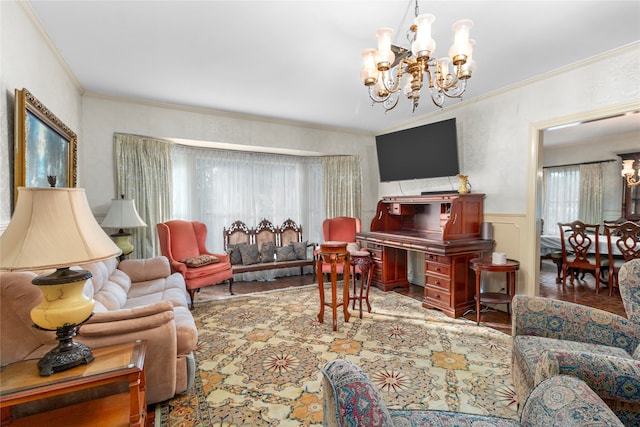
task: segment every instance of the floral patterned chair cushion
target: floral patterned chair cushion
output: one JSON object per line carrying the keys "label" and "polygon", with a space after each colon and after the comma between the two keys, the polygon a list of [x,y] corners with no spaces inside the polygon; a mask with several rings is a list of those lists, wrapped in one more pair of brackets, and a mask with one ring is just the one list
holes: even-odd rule
{"label": "floral patterned chair cushion", "polygon": [[388,410],[375,386],[360,368],[347,360],[338,359],[329,362],[323,370],[324,416],[323,425],[332,427],[353,426],[400,426],[404,427],[425,426],[489,427],[544,426],[583,427],[588,422],[595,426],[622,426],[619,420],[600,398],[582,381],[572,377],[555,376],[538,384],[525,403],[520,422],[504,418],[437,410]]}
{"label": "floral patterned chair cushion", "polygon": [[517,401],[521,404],[537,383],[547,378],[561,374],[571,375],[581,379],[602,398],[626,425],[640,425],[640,260],[634,260],[622,265],[619,275],[620,292],[627,314],[626,318],[604,311],[568,302],[516,294],[513,301],[513,332],[512,375]]}

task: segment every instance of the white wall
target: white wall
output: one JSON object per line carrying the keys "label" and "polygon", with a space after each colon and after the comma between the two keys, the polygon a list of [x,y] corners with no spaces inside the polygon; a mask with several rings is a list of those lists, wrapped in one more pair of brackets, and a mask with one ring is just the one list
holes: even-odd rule
{"label": "white wall", "polygon": [[[14,90],[26,88],[65,124],[77,134],[80,141],[82,140],[81,117],[81,94],[75,80],[41,31],[35,25],[29,10],[19,2],[2,0],[0,4],[0,163],[0,231],[4,230],[10,219],[13,188],[12,173],[13,169],[14,99]],[[82,174],[79,170],[78,183],[82,185]],[[79,146],[79,157],[83,150]]]}

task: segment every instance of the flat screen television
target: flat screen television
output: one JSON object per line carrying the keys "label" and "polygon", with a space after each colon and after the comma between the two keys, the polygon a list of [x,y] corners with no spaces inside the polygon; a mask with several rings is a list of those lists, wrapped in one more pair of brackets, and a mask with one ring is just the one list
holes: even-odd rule
{"label": "flat screen television", "polygon": [[456,118],[377,136],[376,137],[376,144],[380,177],[382,182],[454,176],[459,173],[457,141]]}

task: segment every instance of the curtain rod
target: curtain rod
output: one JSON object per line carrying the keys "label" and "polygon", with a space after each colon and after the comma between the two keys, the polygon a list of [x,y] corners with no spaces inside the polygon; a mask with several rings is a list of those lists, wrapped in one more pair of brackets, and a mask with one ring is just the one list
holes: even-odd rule
{"label": "curtain rod", "polygon": [[617,160],[615,159],[608,159],[610,160],[597,161],[585,162],[581,163],[577,163],[560,165],[548,166],[542,168],[544,169],[546,168],[561,167],[575,166],[593,164],[602,163],[617,162]]}

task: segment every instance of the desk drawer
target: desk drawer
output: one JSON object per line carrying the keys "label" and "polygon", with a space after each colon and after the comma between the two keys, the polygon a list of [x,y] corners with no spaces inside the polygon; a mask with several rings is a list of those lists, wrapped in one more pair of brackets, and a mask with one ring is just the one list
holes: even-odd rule
{"label": "desk drawer", "polygon": [[435,276],[429,275],[427,274],[425,277],[425,281],[428,286],[430,286],[448,291],[450,290],[450,285],[451,283],[449,279],[446,279],[439,276]]}
{"label": "desk drawer", "polygon": [[442,264],[450,265],[451,263],[451,257],[447,256],[442,256],[426,253],[425,256],[425,262],[434,262]]}
{"label": "desk drawer", "polygon": [[425,286],[424,290],[425,294],[425,300],[426,302],[435,306],[444,306],[449,307],[451,304],[451,298],[450,293],[445,291],[441,289]]}
{"label": "desk drawer", "polygon": [[449,278],[451,273],[451,267],[452,266],[438,263],[427,262],[425,265],[425,272],[428,276],[431,273]]}

